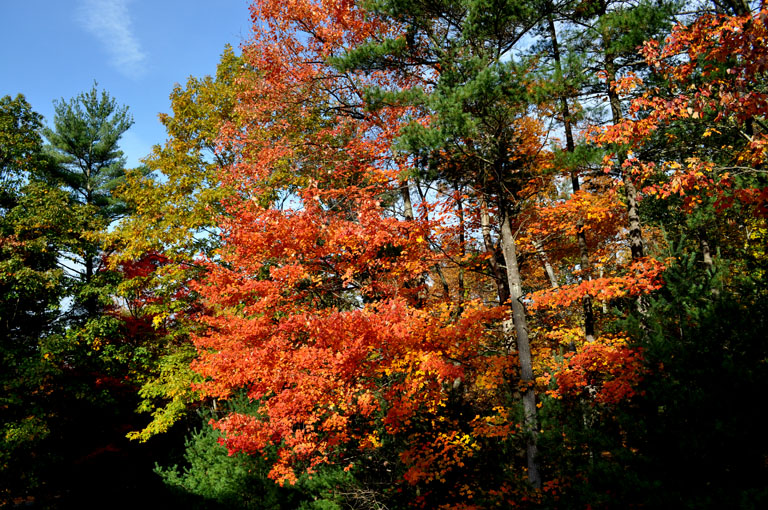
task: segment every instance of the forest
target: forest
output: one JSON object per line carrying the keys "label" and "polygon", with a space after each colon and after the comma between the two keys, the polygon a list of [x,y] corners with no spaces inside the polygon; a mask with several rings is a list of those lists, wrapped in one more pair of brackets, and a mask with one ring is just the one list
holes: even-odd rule
{"label": "forest", "polygon": [[42,119],[21,92],[0,98],[0,507],[66,508],[315,509],[755,509],[768,507],[768,436],[762,414],[768,379],[768,5],[741,0],[253,0],[251,33],[238,49],[224,48],[214,76],[190,77],[170,92],[170,112],[158,115],[167,133],[136,168],[127,168],[120,140],[133,123],[129,107],[97,87],[56,103],[53,119]]}

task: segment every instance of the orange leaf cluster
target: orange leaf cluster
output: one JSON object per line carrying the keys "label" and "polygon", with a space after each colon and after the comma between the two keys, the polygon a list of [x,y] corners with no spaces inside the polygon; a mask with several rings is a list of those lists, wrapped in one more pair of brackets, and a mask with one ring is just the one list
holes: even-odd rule
{"label": "orange leaf cluster", "polygon": [[608,301],[629,296],[638,296],[662,288],[663,282],[661,275],[666,267],[662,262],[652,258],[645,258],[633,262],[627,270],[627,274],[620,276],[596,278],[569,285],[562,286],[556,289],[546,289],[532,293],[533,302],[531,308],[536,309],[567,307],[580,300],[586,295],[590,296],[597,301]]}
{"label": "orange leaf cluster", "polygon": [[596,342],[584,344],[577,352],[569,354],[564,366],[555,376],[559,387],[547,393],[556,398],[573,397],[585,397],[597,403],[606,404],[615,404],[631,398],[637,394],[637,387],[646,373],[641,350],[629,348],[621,344],[602,339]]}

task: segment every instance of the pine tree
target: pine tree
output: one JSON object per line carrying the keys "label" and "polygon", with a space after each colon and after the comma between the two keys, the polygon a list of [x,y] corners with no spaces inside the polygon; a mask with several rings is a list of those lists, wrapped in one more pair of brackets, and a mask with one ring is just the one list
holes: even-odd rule
{"label": "pine tree", "polygon": [[125,179],[125,158],[118,146],[121,136],[134,124],[126,106],[121,106],[105,91],[99,92],[95,83],[92,89],[69,100],[56,101],[53,128],[47,128],[43,131],[50,144],[45,147],[57,163],[47,174],[48,180],[54,185],[68,192],[73,208],[81,208],[93,217],[90,235],[83,236],[84,241],[76,252],[60,254],[71,262],[68,268],[77,283],[78,293],[75,300],[75,316],[82,318],[93,318],[99,310],[98,290],[89,285],[100,268],[100,244],[95,240],[95,234],[106,229],[111,222],[126,212],[125,202],[112,198],[111,191]]}

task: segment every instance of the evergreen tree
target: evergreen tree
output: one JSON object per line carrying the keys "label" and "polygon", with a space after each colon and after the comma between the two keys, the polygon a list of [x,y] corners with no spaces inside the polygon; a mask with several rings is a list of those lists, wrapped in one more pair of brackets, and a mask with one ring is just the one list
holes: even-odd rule
{"label": "evergreen tree", "polygon": [[89,92],[83,93],[68,101],[54,101],[55,112],[53,129],[47,128],[44,133],[49,142],[48,150],[54,155],[58,165],[51,174],[64,188],[69,190],[74,202],[97,207],[97,214],[109,220],[113,220],[125,211],[123,205],[111,197],[110,191],[123,180],[125,172],[125,158],[118,145],[120,138],[134,124],[126,106],[121,106],[105,91],[98,92],[95,84]]}
{"label": "evergreen tree", "polygon": [[126,212],[125,203],[112,197],[111,191],[125,179],[125,158],[118,144],[121,137],[134,123],[127,107],[121,106],[105,91],[99,92],[95,83],[92,89],[68,101],[62,100],[54,102],[55,112],[52,128],[47,128],[43,131],[50,144],[45,147],[57,163],[46,175],[52,183],[69,193],[73,209],[81,208],[92,217],[91,234],[82,236],[84,241],[76,252],[60,254],[71,262],[68,268],[76,283],[74,314],[79,319],[93,318],[99,311],[99,288],[91,283],[100,268],[99,259],[100,247],[95,238],[95,233],[105,230],[111,222]]}
{"label": "evergreen tree", "polygon": [[[531,177],[537,151],[532,151],[524,129],[519,129],[530,103],[525,74],[527,63],[511,57],[512,48],[536,25],[535,4],[526,2],[473,0],[413,2],[381,0],[369,3],[370,9],[388,23],[404,28],[405,38],[398,35],[388,40],[372,40],[338,60],[339,67],[387,71],[419,84],[396,91],[369,90],[369,99],[373,105],[395,102],[409,103],[430,118],[429,123],[413,123],[405,129],[399,147],[422,164],[423,175],[430,175],[459,189],[472,190],[483,204],[484,218],[489,218],[489,207],[495,211],[497,241],[486,241],[498,286],[500,304],[510,298],[514,330],[505,332],[516,347],[521,377],[528,389],[522,395],[524,421],[527,434],[527,471],[530,484],[535,488],[541,485],[536,442],[538,427],[527,314],[522,298],[524,294],[515,239],[516,221],[527,195],[526,185]],[[491,233],[489,223],[483,232]]]}

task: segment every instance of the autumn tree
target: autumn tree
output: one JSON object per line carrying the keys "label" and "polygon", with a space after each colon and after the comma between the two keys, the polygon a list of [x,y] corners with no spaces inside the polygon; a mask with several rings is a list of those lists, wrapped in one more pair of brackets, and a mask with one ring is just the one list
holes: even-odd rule
{"label": "autumn tree", "polygon": [[[344,66],[373,70],[384,69],[395,74],[425,77],[426,94],[409,90],[372,92],[383,96],[383,104],[392,96],[416,105],[424,112],[424,120],[411,123],[404,131],[399,145],[422,163],[424,172],[437,172],[441,179],[467,188],[478,206],[485,248],[493,276],[497,279],[499,302],[503,303],[509,296],[515,333],[516,351],[510,350],[520,361],[525,422],[529,436],[527,468],[530,482],[535,487],[541,485],[535,439],[538,430],[528,321],[523,300],[524,291],[516,238],[522,212],[528,199],[537,192],[530,185],[547,164],[536,122],[525,116],[529,103],[526,63],[509,58],[509,53],[535,23],[533,4],[494,3],[492,11],[484,2],[403,3],[377,1],[370,6],[377,15],[404,28],[405,34],[390,34],[350,52]],[[491,227],[491,217],[497,223]]]}
{"label": "autumn tree", "polygon": [[[209,329],[195,338],[199,356],[192,366],[205,378],[197,387],[207,397],[229,401],[243,394],[260,407],[257,413],[232,412],[214,422],[230,451],[270,455],[272,479],[291,484],[333,465],[348,468],[360,481],[347,497],[404,502],[411,496],[426,505],[440,505],[463,497],[495,502],[512,491],[503,471],[489,481],[478,475],[496,464],[494,446],[518,429],[514,412],[503,405],[516,358],[505,349],[498,300],[464,299],[457,305],[432,290],[432,281],[440,281],[436,267],[449,268],[435,241],[452,228],[425,191],[416,205],[404,191],[414,159],[396,154],[392,146],[406,120],[422,115],[417,106],[395,102],[382,109],[361,85],[376,85],[382,89],[421,86],[423,78],[330,67],[326,59],[339,58],[374,34],[386,34],[394,25],[350,4],[335,10],[306,1],[290,5],[262,1],[254,7],[255,40],[243,50],[245,62],[260,72],[240,95],[241,126],[223,127],[224,141],[237,148],[238,157],[220,175],[233,190],[221,219],[222,246],[206,264],[208,272],[195,287],[207,306],[201,322]],[[445,189],[440,195],[457,215],[465,198]],[[536,139],[536,123],[510,115],[532,139]],[[480,215],[474,204],[464,217],[468,226]],[[447,282],[460,288],[461,279],[443,271]],[[525,143],[532,159],[538,145]],[[460,233],[443,238],[460,239]],[[466,186],[460,177],[454,184]]]}
{"label": "autumn tree", "polygon": [[230,46],[223,51],[215,76],[189,77],[184,87],[177,84],[170,96],[171,113],[160,114],[160,120],[167,130],[168,140],[165,144],[155,146],[143,162],[149,171],[128,170],[125,181],[116,187],[114,195],[132,208],[131,214],[118,223],[114,241],[119,243],[119,258],[128,260],[153,250],[162,251],[169,256],[188,260],[200,253],[210,251],[206,244],[214,241],[215,219],[221,211],[220,203],[227,191],[220,186],[217,170],[233,162],[235,155],[233,148],[225,145],[219,146],[219,132],[228,122],[237,125],[237,94],[246,75],[253,72],[245,69],[242,59],[236,55]]}
{"label": "autumn tree", "polygon": [[[648,380],[648,399],[636,416],[646,413],[641,426],[631,432],[646,445],[644,474],[649,485],[660,479],[674,480],[679,472],[685,474],[666,491],[653,493],[661,502],[681,498],[703,507],[723,504],[739,492],[744,506],[757,505],[764,499],[756,479],[764,469],[757,460],[767,450],[761,432],[751,426],[749,394],[759,388],[765,351],[757,331],[762,328],[762,315],[753,311],[765,304],[761,249],[761,230],[765,220],[764,138],[765,94],[759,77],[764,71],[765,46],[757,43],[766,31],[764,10],[735,16],[703,14],[687,25],[677,25],[665,42],[647,41],[642,53],[655,73],[654,85],[632,102],[629,119],[604,131],[599,140],[631,145],[636,155],[631,166],[647,180],[642,203],[648,223],[655,223],[665,229],[673,262],[663,276],[666,285],[649,303],[653,327],[634,332],[659,376]],[[745,452],[735,460],[734,451]]]}
{"label": "autumn tree", "polygon": [[[185,86],[177,85],[170,96],[172,113],[159,116],[170,137],[164,145],[156,145],[145,159],[145,169],[128,171],[124,180],[112,194],[132,209],[104,239],[113,249],[109,264],[126,276],[116,289],[116,294],[130,312],[131,320],[147,321],[154,328],[153,341],[146,343],[148,355],[135,381],[141,386],[141,411],[152,412],[153,420],[142,430],[132,432],[132,438],[144,440],[165,431],[188,412],[194,398],[190,385],[193,375],[189,369],[189,362],[195,353],[188,336],[194,327],[190,319],[199,305],[196,294],[190,291],[190,282],[203,271],[196,258],[202,254],[211,255],[219,240],[217,234],[219,217],[223,213],[222,200],[232,192],[219,178],[219,169],[234,162],[236,154],[232,147],[219,143],[219,133],[227,124],[238,125],[237,94],[250,71],[228,46],[222,54],[215,76],[190,77]],[[137,302],[138,295],[148,298]]]}
{"label": "autumn tree", "polygon": [[[676,2],[621,2],[602,1],[578,4],[574,6],[549,3],[546,37],[550,42],[555,74],[562,74],[564,62],[577,69],[567,69],[571,89],[562,90],[559,96],[561,115],[565,114],[563,100],[575,99],[580,106],[587,107],[594,98],[606,98],[609,107],[608,120],[598,106],[593,123],[600,124],[606,121],[615,125],[624,118],[626,106],[622,96],[631,91],[633,77],[642,76],[647,68],[637,52],[643,42],[661,37],[668,31],[677,8]],[[621,181],[627,210],[628,235],[633,261],[645,256],[639,212],[637,183],[631,172],[624,169],[627,147],[613,147],[613,175]],[[568,126],[573,129],[568,108]],[[561,45],[567,52],[563,59]]]}

